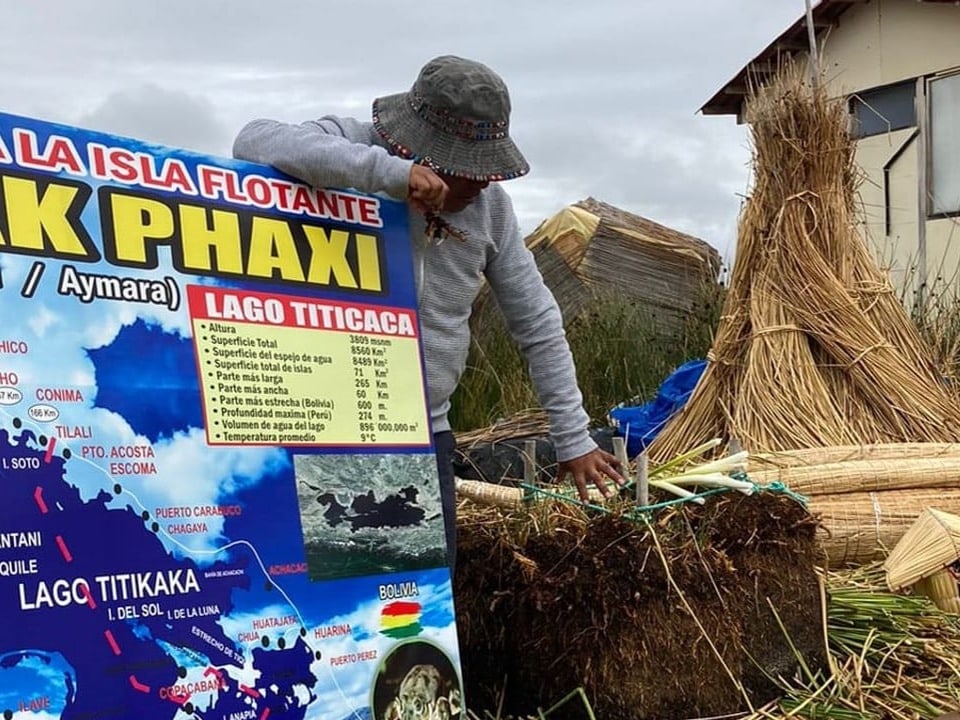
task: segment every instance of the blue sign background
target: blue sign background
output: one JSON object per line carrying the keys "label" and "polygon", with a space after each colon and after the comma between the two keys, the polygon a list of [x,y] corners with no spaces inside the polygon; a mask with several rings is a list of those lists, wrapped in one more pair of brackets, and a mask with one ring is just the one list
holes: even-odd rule
{"label": "blue sign background", "polygon": [[[159,246],[156,270],[56,259],[48,233],[42,233],[42,247],[24,248],[22,216],[31,212],[6,201],[0,196],[0,617],[0,717],[81,718],[367,718],[384,710],[370,707],[374,686],[396,690],[401,680],[378,671],[400,643],[420,642],[459,665],[450,578],[442,562],[442,517],[432,512],[416,523],[359,524],[343,499],[341,517],[326,515],[333,541],[309,573],[304,531],[311,514],[297,468],[312,468],[310,456],[334,462],[317,468],[349,467],[355,455],[359,474],[338,482],[339,494],[372,468],[401,469],[411,477],[367,478],[379,492],[419,482],[423,507],[440,507],[431,447],[340,451],[335,448],[213,447],[206,444],[193,338],[185,298],[176,311],[159,304],[98,298],[86,303],[58,292],[57,277],[65,263],[87,273],[150,280],[169,277],[182,288],[189,283],[414,309],[417,304],[405,205],[378,198],[387,293],[383,295],[233,277],[192,277],[175,270],[168,247]],[[92,191],[79,218],[96,246],[103,251],[98,188],[119,187],[170,204],[181,202],[332,228],[371,232],[371,228],[343,220],[326,220],[90,177],[90,147],[100,145],[143,154],[158,168],[172,159],[195,181],[202,165],[291,182],[276,170],[20,117],[0,115],[0,191],[7,177],[36,179],[40,204],[48,182],[84,183]],[[373,568],[393,538],[403,539],[377,572],[349,569],[349,561],[362,554],[358,568]],[[27,163],[15,136],[25,129],[36,137]],[[63,155],[66,145],[50,138],[68,139],[77,156]]]}

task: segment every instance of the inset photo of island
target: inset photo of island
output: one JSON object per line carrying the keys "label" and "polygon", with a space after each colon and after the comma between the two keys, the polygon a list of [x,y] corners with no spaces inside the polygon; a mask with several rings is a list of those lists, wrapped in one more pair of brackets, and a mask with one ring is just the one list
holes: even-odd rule
{"label": "inset photo of island", "polygon": [[294,455],[294,462],[299,507],[309,578],[315,581],[442,567],[446,564],[445,537],[435,457],[432,453],[411,454],[334,454]]}

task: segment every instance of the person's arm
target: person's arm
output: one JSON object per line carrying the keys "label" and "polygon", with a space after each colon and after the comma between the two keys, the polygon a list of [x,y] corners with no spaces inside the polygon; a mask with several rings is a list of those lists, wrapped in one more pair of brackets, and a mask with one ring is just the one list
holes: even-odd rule
{"label": "person's arm", "polygon": [[391,154],[385,148],[371,143],[369,127],[355,120],[329,116],[295,125],[267,119],[254,120],[241,129],[234,142],[233,155],[238,159],[269,165],[313,187],[331,187],[350,188],[367,193],[384,192],[398,200],[410,200],[421,212],[442,207],[448,189],[445,183],[428,168]]}
{"label": "person's arm", "polygon": [[577,383],[574,361],[567,342],[560,311],[555,299],[545,284],[531,252],[525,245],[506,193],[502,193],[507,207],[502,227],[493,229],[502,235],[498,239],[499,250],[488,263],[486,275],[512,335],[527,361],[531,378],[539,400],[549,417],[551,438],[555,447],[559,464],[558,481],[570,473],[582,496],[586,500],[586,483],[594,483],[604,492],[608,478],[622,484],[623,480],[617,471],[619,464],[613,456],[598,448],[588,432],[589,418],[582,405],[582,396]]}
{"label": "person's arm", "polygon": [[326,117],[300,124],[289,124],[267,119],[253,120],[241,129],[234,142],[233,153],[235,158],[270,165],[314,187],[331,187],[350,188],[367,193],[385,192],[396,199],[407,199],[412,161],[391,155],[385,148],[370,144],[369,134],[361,124],[347,119]]}

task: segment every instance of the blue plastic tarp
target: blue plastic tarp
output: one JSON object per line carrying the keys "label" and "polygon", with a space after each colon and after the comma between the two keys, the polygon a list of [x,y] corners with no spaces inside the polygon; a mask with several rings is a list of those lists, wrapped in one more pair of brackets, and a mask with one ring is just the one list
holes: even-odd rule
{"label": "blue plastic tarp", "polygon": [[660,386],[654,399],[647,404],[636,406],[618,406],[610,411],[609,415],[615,426],[618,434],[626,439],[627,451],[630,458],[638,455],[653,441],[671,417],[685,405],[707,365],[706,360],[693,360],[681,365],[666,378]]}

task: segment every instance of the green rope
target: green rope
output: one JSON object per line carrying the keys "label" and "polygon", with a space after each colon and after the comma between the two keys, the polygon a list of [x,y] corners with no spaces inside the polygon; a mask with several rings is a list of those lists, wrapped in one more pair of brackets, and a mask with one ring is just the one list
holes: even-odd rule
{"label": "green rope", "polygon": [[766,491],[785,495],[790,498],[803,505],[807,506],[809,502],[809,498],[791,490],[783,483],[779,481],[775,481],[764,485],[753,483],[755,489],[762,491]]}
{"label": "green rope", "polygon": [[749,477],[746,472],[738,471],[730,475],[731,478],[751,483],[755,491],[765,491],[780,494],[784,494],[802,505],[807,506],[809,502],[809,498],[793,491],[783,483],[779,481],[775,481],[765,484],[754,483]]}
{"label": "green rope", "polygon": [[523,505],[528,505],[533,502],[537,494],[537,488],[531,485],[525,483],[521,483],[521,488],[524,490],[522,498]]}
{"label": "green rope", "polygon": [[[653,504],[633,508],[624,517],[635,520],[659,510],[678,505],[694,502],[715,495],[734,490],[735,488],[719,487],[697,493],[687,497],[679,497]],[[538,495],[568,503],[604,514],[613,514],[608,508],[581,500],[570,495],[548,490],[521,482],[520,487],[524,490],[523,501],[530,504]],[[804,506],[808,506],[809,498],[790,490],[784,483],[777,481],[765,484],[753,483],[744,471],[730,474],[733,479],[749,482],[752,486],[751,494],[758,492],[769,492],[785,495]]]}
{"label": "green rope", "polygon": [[551,491],[524,483],[520,483],[521,488],[525,489],[524,499],[538,495],[540,495],[572,504],[606,514],[612,514],[608,508],[583,501],[578,498],[556,492]]}
{"label": "green rope", "polygon": [[727,492],[731,488],[720,487],[697,493],[687,497],[679,497],[654,504],[635,507],[630,514],[649,514],[658,510],[677,505],[693,502],[701,498],[705,498],[722,493]]}

